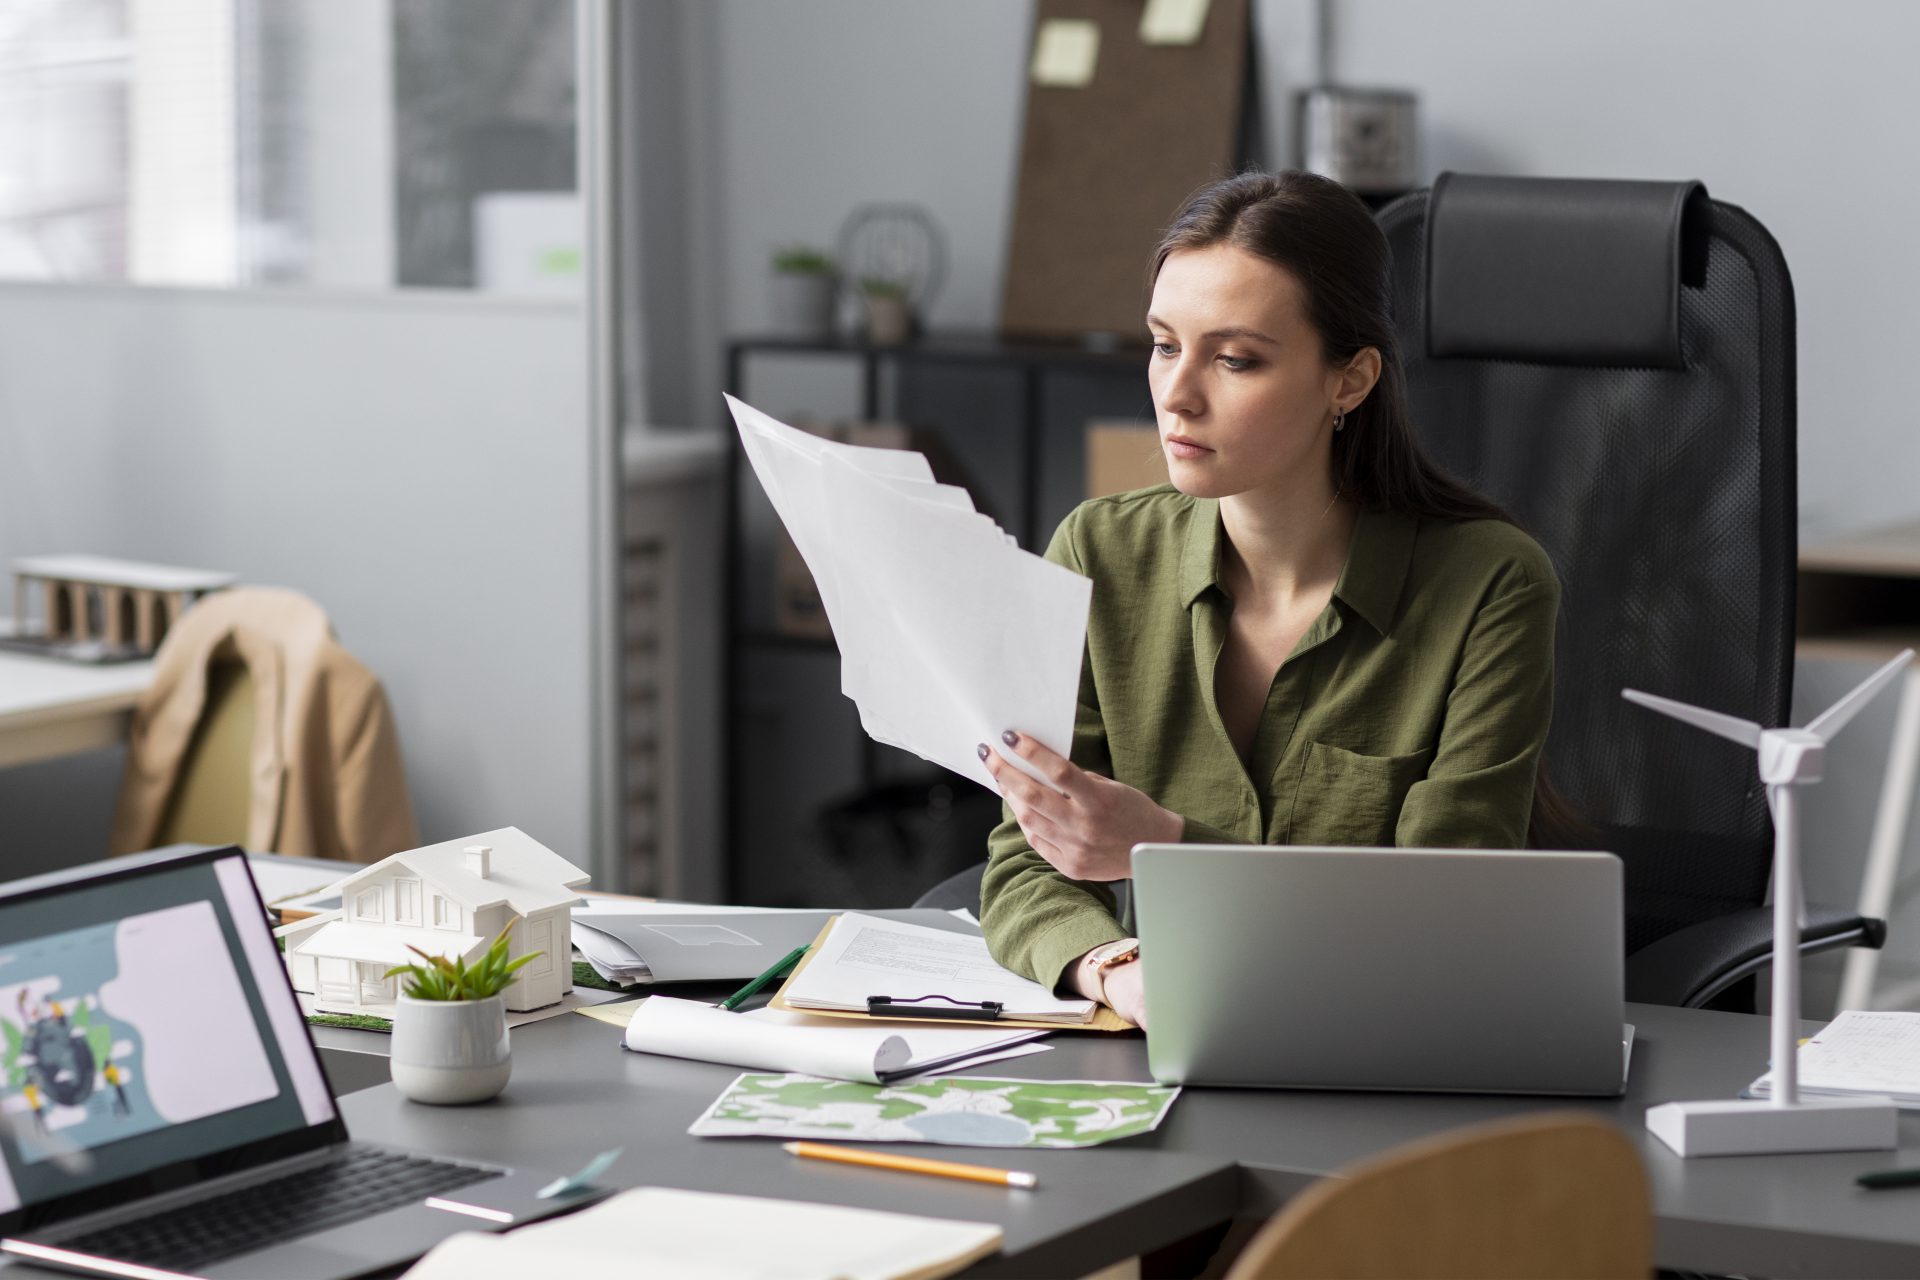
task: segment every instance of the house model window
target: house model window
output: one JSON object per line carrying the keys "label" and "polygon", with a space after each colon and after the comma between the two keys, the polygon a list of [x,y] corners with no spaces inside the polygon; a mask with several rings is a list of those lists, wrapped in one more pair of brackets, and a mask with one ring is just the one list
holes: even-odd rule
{"label": "house model window", "polygon": [[384,919],[383,908],[383,895],[378,888],[362,892],[356,896],[355,917],[358,921],[380,922]]}
{"label": "house model window", "polygon": [[454,929],[459,928],[459,908],[444,897],[436,894],[433,899],[434,917],[434,925],[439,928]]}
{"label": "house model window", "polygon": [[418,879],[396,878],[394,882],[395,904],[394,920],[396,924],[416,926],[421,924],[420,904],[421,900],[421,885]]}

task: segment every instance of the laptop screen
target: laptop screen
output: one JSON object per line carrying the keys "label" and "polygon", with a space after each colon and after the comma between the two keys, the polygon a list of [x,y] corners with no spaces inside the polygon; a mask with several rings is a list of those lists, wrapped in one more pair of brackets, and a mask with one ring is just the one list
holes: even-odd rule
{"label": "laptop screen", "polygon": [[335,1122],[337,1113],[242,853],[230,850],[110,867],[0,898],[0,1226],[10,1229],[65,1198],[111,1186],[135,1195],[246,1165],[245,1150]]}

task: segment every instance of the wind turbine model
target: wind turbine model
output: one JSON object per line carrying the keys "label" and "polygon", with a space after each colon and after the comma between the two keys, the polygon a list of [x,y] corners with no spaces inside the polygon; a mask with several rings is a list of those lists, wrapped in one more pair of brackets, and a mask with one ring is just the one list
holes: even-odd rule
{"label": "wind turbine model", "polygon": [[1856,714],[1909,665],[1914,653],[1908,648],[1803,728],[1765,729],[1753,722],[1630,689],[1622,691],[1626,699],[1756,750],[1775,830],[1771,1051],[1773,1080],[1770,1099],[1671,1102],[1648,1109],[1647,1128],[1682,1156],[1845,1150],[1892,1149],[1898,1145],[1897,1111],[1889,1098],[1800,1098],[1797,1077],[1797,1036],[1800,1019],[1799,934],[1804,915],[1797,837],[1796,787],[1821,781],[1825,746]]}

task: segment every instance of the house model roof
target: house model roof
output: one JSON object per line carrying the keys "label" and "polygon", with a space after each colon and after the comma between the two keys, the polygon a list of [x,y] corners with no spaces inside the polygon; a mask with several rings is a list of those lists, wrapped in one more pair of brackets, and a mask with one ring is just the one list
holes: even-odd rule
{"label": "house model roof", "polygon": [[[332,888],[350,895],[355,884],[397,863],[473,910],[504,902],[519,915],[579,900],[575,889],[589,882],[589,875],[516,828],[508,827],[397,853],[348,876]],[[476,845],[490,846],[489,874],[483,879],[468,869],[465,850]]]}

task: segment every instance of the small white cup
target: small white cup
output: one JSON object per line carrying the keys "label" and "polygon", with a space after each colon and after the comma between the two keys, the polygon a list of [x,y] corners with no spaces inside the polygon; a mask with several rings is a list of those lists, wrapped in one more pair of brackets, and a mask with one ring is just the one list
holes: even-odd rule
{"label": "small white cup", "polygon": [[401,994],[397,999],[393,1023],[390,1066],[393,1081],[403,1095],[417,1102],[439,1105],[474,1103],[493,1098],[505,1088],[511,1073],[510,1048],[503,995],[475,1001],[425,1001]]}

